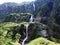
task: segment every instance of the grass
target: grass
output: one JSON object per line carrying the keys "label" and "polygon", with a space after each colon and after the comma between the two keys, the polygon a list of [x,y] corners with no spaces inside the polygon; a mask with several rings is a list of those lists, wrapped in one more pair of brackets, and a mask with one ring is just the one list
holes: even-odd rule
{"label": "grass", "polygon": [[1,26],[5,27],[9,27],[17,25],[17,23],[13,22],[2,22],[4,23],[0,23],[0,28]]}
{"label": "grass", "polygon": [[17,26],[20,26],[22,24],[26,25],[28,23],[26,22],[19,23],[11,22],[4,22],[0,23],[0,45],[18,45],[19,44],[17,40],[13,40],[9,38],[7,38],[5,37],[7,33],[6,32],[11,29],[9,28],[12,27],[19,25]]}
{"label": "grass", "polygon": [[26,45],[60,45],[59,43],[53,42],[41,37],[42,38],[38,38],[34,40],[33,40]]}
{"label": "grass", "polygon": [[[33,40],[27,44],[25,45],[60,45],[59,43],[50,41],[44,38],[40,37],[41,38],[38,38],[34,40]],[[2,28],[2,27],[6,28],[7,27],[9,27],[7,28],[15,26],[19,25],[19,27],[22,23],[23,24],[25,25],[29,23],[27,22],[18,23],[12,22],[2,22],[4,23],[0,23],[0,33],[5,36],[4,33],[5,35],[5,31],[8,31]],[[9,42],[10,42],[11,45],[18,45],[18,41],[13,42],[15,41],[11,41],[11,39],[7,39],[4,41]]]}
{"label": "grass", "polygon": [[18,41],[15,41],[15,43],[12,39],[4,37],[6,36],[7,29],[10,29],[10,27],[17,26],[17,23],[13,22],[2,22],[4,23],[0,23],[0,45],[18,45]]}

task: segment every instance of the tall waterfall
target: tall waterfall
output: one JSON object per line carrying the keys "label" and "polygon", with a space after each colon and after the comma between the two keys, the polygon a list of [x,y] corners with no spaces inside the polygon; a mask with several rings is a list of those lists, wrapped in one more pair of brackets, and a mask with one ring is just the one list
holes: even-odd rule
{"label": "tall waterfall", "polygon": [[[25,42],[28,38],[28,28],[29,24],[27,24],[26,27],[26,36],[23,41],[21,45],[25,45]],[[30,20],[29,22],[33,22],[33,15],[31,15]]]}
{"label": "tall waterfall", "polygon": [[[26,27],[26,36],[23,40],[23,41],[21,45],[25,45],[25,42],[28,38],[28,28],[29,24],[27,24]],[[30,22],[29,20],[30,23],[33,22],[33,15],[31,13]],[[35,12],[35,4],[33,2],[33,6]]]}
{"label": "tall waterfall", "polygon": [[33,8],[35,12],[35,4],[33,2]]}
{"label": "tall waterfall", "polygon": [[28,27],[29,25],[27,23],[26,28],[26,36],[23,41],[21,45],[25,45],[25,42],[28,38]]}

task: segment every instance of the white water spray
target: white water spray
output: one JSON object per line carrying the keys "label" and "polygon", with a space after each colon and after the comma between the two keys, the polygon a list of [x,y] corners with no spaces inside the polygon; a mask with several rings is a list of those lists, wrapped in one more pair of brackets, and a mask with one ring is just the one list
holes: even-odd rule
{"label": "white water spray", "polygon": [[[26,27],[26,36],[23,41],[21,45],[25,45],[25,42],[28,38],[28,28],[29,24],[27,24]],[[33,16],[32,14],[29,22],[31,22],[29,23],[33,22]]]}
{"label": "white water spray", "polygon": [[[27,24],[26,27],[26,36],[23,41],[21,45],[25,45],[25,42],[28,38],[28,28],[29,24]],[[33,22],[33,15],[31,13],[30,22],[29,20],[30,23]],[[35,4],[33,2],[33,6],[35,12]]]}
{"label": "white water spray", "polygon": [[35,12],[35,4],[33,2],[33,6]]}
{"label": "white water spray", "polygon": [[25,42],[28,38],[28,27],[29,25],[27,23],[26,28],[26,36],[23,41],[22,44],[23,45],[25,45]]}
{"label": "white water spray", "polygon": [[33,15],[31,15],[30,22],[33,22]]}

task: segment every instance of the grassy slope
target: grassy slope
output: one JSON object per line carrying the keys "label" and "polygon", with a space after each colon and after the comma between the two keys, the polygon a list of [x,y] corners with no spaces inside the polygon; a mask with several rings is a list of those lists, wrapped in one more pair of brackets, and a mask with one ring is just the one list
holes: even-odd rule
{"label": "grassy slope", "polygon": [[[47,40],[41,37],[42,38],[38,38],[34,40],[33,40],[27,44],[25,45],[60,45],[60,44]],[[2,22],[4,23],[0,23],[0,33],[2,33],[2,31],[4,36],[4,33],[6,30],[2,29],[3,26],[4,27],[9,27],[7,28],[11,27],[22,24],[26,24],[25,25],[28,23],[24,22],[18,24],[14,22]],[[10,41],[13,45],[18,45],[18,44],[17,40],[16,42],[12,42]],[[9,42],[9,40],[11,39],[8,39],[4,41]],[[5,31],[3,32],[2,30],[3,30]]]}
{"label": "grassy slope", "polygon": [[[17,25],[17,23],[11,22],[2,22],[4,23],[0,23],[0,34],[3,34],[1,35],[0,36],[0,45],[15,45],[15,44],[18,45],[18,43],[11,40],[12,39],[6,38],[5,39],[7,29],[9,29],[9,28]],[[4,40],[3,41],[3,39],[4,39]],[[10,41],[10,44],[9,43]]]}
{"label": "grassy slope", "polygon": [[[0,38],[0,45],[6,45],[6,44],[9,45],[7,44],[12,45],[18,45],[18,42],[16,41],[11,40],[13,39],[7,38],[6,40],[5,35],[6,37],[6,31],[10,29],[10,27],[13,27],[18,25],[19,26],[22,24],[26,25],[28,23],[26,22],[19,23],[11,22],[2,22],[4,23],[0,23],[0,35],[1,33]],[[9,44],[10,41],[11,44]],[[1,37],[5,37],[3,38]],[[4,36],[2,36],[2,35],[3,35]],[[4,40],[3,41],[3,39],[4,39]],[[2,43],[3,43],[4,44],[2,44]]]}
{"label": "grassy slope", "polygon": [[34,40],[33,40],[26,45],[60,45],[59,43],[57,43],[53,42],[41,37],[42,38],[38,38]]}

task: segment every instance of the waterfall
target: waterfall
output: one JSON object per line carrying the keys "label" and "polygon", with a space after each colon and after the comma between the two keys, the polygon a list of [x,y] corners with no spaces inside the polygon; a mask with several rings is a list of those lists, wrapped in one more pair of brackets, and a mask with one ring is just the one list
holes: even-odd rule
{"label": "waterfall", "polygon": [[[28,38],[28,28],[29,24],[27,24],[26,27],[26,36],[23,40],[22,44],[20,45],[25,45],[25,42]],[[31,15],[30,20],[29,22],[33,22],[33,15]]]}
{"label": "waterfall", "polygon": [[33,2],[33,6],[35,12],[35,4]]}
{"label": "waterfall", "polygon": [[[25,42],[28,38],[28,28],[29,24],[27,24],[26,27],[26,36],[23,40],[21,45],[25,45]],[[34,15],[30,14],[31,16],[29,21],[30,23],[33,22],[33,16]],[[33,2],[33,9],[35,12],[35,4]]]}
{"label": "waterfall", "polygon": [[23,45],[25,45],[25,42],[28,38],[28,27],[29,25],[27,23],[26,28],[26,36],[23,41],[22,44]]}
{"label": "waterfall", "polygon": [[33,15],[31,15],[30,22],[33,22]]}

